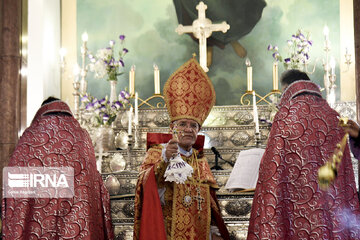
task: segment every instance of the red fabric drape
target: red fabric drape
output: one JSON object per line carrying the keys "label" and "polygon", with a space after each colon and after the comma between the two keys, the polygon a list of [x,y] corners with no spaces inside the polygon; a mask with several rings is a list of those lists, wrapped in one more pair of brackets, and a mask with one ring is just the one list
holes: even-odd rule
{"label": "red fabric drape", "polygon": [[3,227],[2,231],[4,240],[16,240],[41,239],[45,240],[58,239],[106,240],[114,238],[110,212],[110,201],[108,192],[104,185],[100,174],[96,169],[95,154],[89,134],[81,128],[78,122],[74,119],[68,106],[64,102],[57,101],[46,104],[39,109],[30,127],[26,129],[9,161],[9,166],[34,167],[74,167],[74,184],[75,196],[71,198],[9,198],[3,199],[2,206]]}
{"label": "red fabric drape", "polygon": [[149,176],[147,180],[143,185],[143,200],[141,214],[141,218],[139,240],[166,240],[166,236],[162,210],[156,184],[154,171],[152,167],[149,171],[150,171]]}

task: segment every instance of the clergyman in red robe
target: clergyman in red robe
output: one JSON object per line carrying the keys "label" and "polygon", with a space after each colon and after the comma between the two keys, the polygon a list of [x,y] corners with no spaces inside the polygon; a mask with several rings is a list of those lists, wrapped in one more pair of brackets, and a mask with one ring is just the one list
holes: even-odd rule
{"label": "clergyman in red robe", "polygon": [[334,239],[360,239],[358,222],[359,204],[353,169],[348,146],[346,147],[342,161],[337,173],[337,178],[327,191],[320,189],[318,181],[318,169],[327,162],[345,133],[339,125],[339,114],[329,106],[322,97],[318,86],[309,80],[307,74],[297,70],[288,70],[281,75],[281,84],[286,88],[281,98],[278,112],[275,117],[270,133],[267,146],[259,170],[259,176],[253,201],[247,240],[264,239],[280,240],[303,239],[325,240]]}
{"label": "clergyman in red robe", "polygon": [[[171,122],[170,128],[178,132],[178,139],[172,139],[171,135],[167,137],[162,134],[157,134],[151,139],[148,134],[148,142],[152,142],[141,167],[135,194],[135,212],[134,239],[155,240],[187,239],[200,240],[218,239],[229,240],[229,234],[221,215],[220,208],[216,196],[217,184],[206,159],[201,149],[201,144],[196,147],[197,134],[215,102],[215,91],[209,78],[195,59],[191,59],[170,76],[164,87],[164,95]],[[193,171],[191,176],[183,177],[190,167]]]}
{"label": "clergyman in red robe", "polygon": [[48,98],[36,114],[30,126],[23,133],[9,161],[8,167],[72,167],[74,171],[74,198],[4,198],[2,204],[2,234],[4,240],[61,239],[102,240],[113,239],[114,235],[111,220],[109,194],[103,183],[101,176],[96,168],[94,149],[89,134],[84,130],[73,116],[67,104],[53,98]]}

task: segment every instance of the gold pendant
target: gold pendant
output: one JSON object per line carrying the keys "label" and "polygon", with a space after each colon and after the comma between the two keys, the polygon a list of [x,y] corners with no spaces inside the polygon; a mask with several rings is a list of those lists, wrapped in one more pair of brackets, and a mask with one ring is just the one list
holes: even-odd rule
{"label": "gold pendant", "polygon": [[183,205],[186,207],[190,207],[192,203],[192,199],[190,195],[185,195],[183,199]]}

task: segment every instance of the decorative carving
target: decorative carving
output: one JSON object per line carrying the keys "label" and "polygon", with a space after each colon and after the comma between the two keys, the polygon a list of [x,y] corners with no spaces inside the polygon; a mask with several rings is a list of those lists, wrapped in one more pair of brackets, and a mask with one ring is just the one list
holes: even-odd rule
{"label": "decorative carving", "polygon": [[247,125],[253,122],[253,115],[248,112],[250,111],[239,111],[239,112],[235,114],[233,118],[235,123],[238,125]]}
{"label": "decorative carving", "polygon": [[219,132],[218,136],[213,138],[210,140],[210,144],[211,146],[220,147],[224,146],[224,141],[226,141],[226,137],[225,139],[222,132]]}
{"label": "decorative carving", "polygon": [[229,201],[225,206],[225,210],[229,215],[238,216],[245,216],[250,213],[251,209],[251,206],[247,201],[243,200],[237,200],[233,201]]}
{"label": "decorative carving", "polygon": [[115,240],[126,240],[127,239],[126,236],[126,232],[124,231],[119,232],[117,235],[116,233]]}
{"label": "decorative carving", "polygon": [[119,216],[122,210],[122,209],[121,205],[122,206],[121,202],[117,201],[111,201],[111,211],[112,215],[111,213],[113,219],[120,218],[117,216]]}
{"label": "decorative carving", "polygon": [[232,143],[236,146],[243,146],[247,145],[250,141],[251,139],[249,135],[246,132],[242,131],[237,131],[232,135],[230,139]]}
{"label": "decorative carving", "polygon": [[334,108],[341,116],[350,118],[351,119],[356,119],[356,103],[354,102],[343,102],[341,103],[336,103]]}
{"label": "decorative carving", "polygon": [[158,114],[155,116],[154,121],[155,125],[159,127],[169,127],[170,123],[170,119],[168,114],[164,112],[165,113]]}
{"label": "decorative carving", "polygon": [[132,201],[130,202],[128,202],[123,206],[122,211],[126,217],[131,218],[135,217],[134,216],[134,202]]}

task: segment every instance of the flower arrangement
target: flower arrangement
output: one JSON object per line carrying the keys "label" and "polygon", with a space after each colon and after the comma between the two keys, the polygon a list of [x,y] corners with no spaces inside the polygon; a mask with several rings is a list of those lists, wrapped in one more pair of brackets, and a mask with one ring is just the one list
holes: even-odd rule
{"label": "flower arrangement", "polygon": [[107,96],[100,100],[92,96],[88,93],[82,96],[81,100],[85,105],[86,110],[93,113],[92,120],[91,118],[92,124],[96,126],[105,125],[110,126],[112,122],[114,122],[116,118],[118,111],[122,108],[124,108],[127,103],[129,103],[130,94],[122,89],[118,97],[118,101],[116,101],[111,104]]}
{"label": "flower arrangement", "polygon": [[124,66],[125,66],[123,58],[129,51],[127,48],[123,47],[125,38],[125,35],[119,35],[120,43],[120,49],[118,52],[118,59],[115,58],[115,41],[111,40],[109,43],[109,47],[97,50],[97,52],[95,56],[90,53],[88,56],[90,60],[89,66],[91,71],[95,73],[95,78],[101,79],[107,76],[107,81],[116,81],[118,76],[124,73]]}
{"label": "flower arrangement", "polygon": [[290,57],[284,58],[280,55],[278,46],[273,46],[270,44],[267,49],[272,52],[272,56],[276,61],[283,62],[286,69],[301,69],[304,65],[308,63],[310,57],[309,56],[310,47],[312,46],[312,42],[310,38],[310,34],[308,33],[304,34],[300,29],[294,34],[293,34],[290,40],[287,40],[288,53],[290,54]]}

